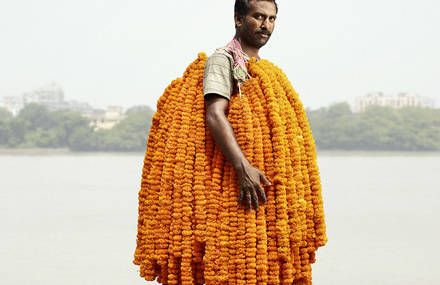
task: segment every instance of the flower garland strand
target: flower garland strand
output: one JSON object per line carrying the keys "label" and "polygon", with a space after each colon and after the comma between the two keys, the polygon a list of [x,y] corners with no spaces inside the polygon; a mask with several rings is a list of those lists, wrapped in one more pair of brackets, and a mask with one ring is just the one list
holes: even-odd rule
{"label": "flower garland strand", "polygon": [[[253,162],[257,168],[264,172],[265,168],[264,163],[263,131],[261,121],[264,114],[264,110],[260,102],[254,86],[259,83],[255,79],[254,82],[249,83],[249,90],[244,87],[244,93],[248,95],[249,101],[250,112],[252,115],[253,128],[254,154]],[[267,273],[268,267],[267,242],[268,244],[266,229],[266,205],[262,204],[259,211],[257,213],[257,218],[256,222],[257,226],[257,246],[256,267],[257,283],[268,283],[268,278]],[[262,185],[263,191],[267,186]],[[267,193],[267,190],[263,192]]]}
{"label": "flower garland strand", "polygon": [[238,219],[238,209],[240,208],[237,202],[239,195],[239,187],[237,183],[237,176],[235,170],[230,164],[230,180],[229,187],[227,190],[229,193],[229,249],[228,272],[228,280],[230,284],[236,284],[236,274],[237,254],[236,256],[237,248]]}
{"label": "flower garland strand", "polygon": [[[288,213],[288,224],[289,239],[291,234],[291,226],[294,222],[295,217],[290,210],[296,208],[294,207],[296,199],[293,199],[296,193],[295,182],[293,173],[292,164],[291,153],[296,151],[295,150],[288,138],[287,133],[289,133],[287,119],[288,115],[293,113],[293,110],[291,110],[289,102],[285,98],[285,93],[274,74],[272,66],[268,65],[268,61],[262,61],[262,63],[265,67],[264,70],[273,83],[273,88],[279,103],[281,114],[284,114],[280,119],[281,124],[285,129],[286,144],[285,149],[287,159],[284,160],[286,172],[286,198],[287,200],[286,205],[291,204],[286,206]],[[293,271],[297,272],[293,267],[291,260],[292,259],[290,245],[289,243],[289,259],[283,261],[282,266],[282,284],[291,284],[293,281]]]}
{"label": "flower garland strand", "polygon": [[[147,206],[151,203],[151,198],[148,192],[150,188],[149,185],[150,180],[148,178],[151,171],[151,167],[154,160],[144,159],[143,171],[140,192],[139,190],[138,224],[137,245],[134,257],[134,264],[141,265],[141,276],[147,278],[153,278],[155,264],[152,257],[154,254],[154,244],[150,241],[153,237],[151,229],[147,226],[151,224],[151,208]],[[178,80],[175,80],[165,91],[163,96],[158,101],[157,107],[158,111],[153,115],[151,128],[152,134],[148,139],[147,144],[147,149],[146,153],[148,157],[152,157],[158,140],[160,139],[159,130],[160,121],[164,119],[161,112],[164,104],[171,97],[169,94]]]}
{"label": "flower garland strand", "polygon": [[[207,58],[202,54],[198,56],[202,59],[199,63],[199,78],[198,87],[196,90],[197,94],[195,103],[196,107],[195,113],[196,135],[196,139],[195,143],[196,147],[194,175],[194,204],[195,228],[194,230],[195,242],[198,242],[198,246],[205,241],[206,219],[206,210],[205,181],[208,176],[207,169],[207,159],[205,151],[205,145],[207,145],[207,141],[205,129],[205,104],[202,91],[203,81],[203,69]],[[195,260],[198,262],[202,262],[203,256],[195,253]]]}
{"label": "flower garland strand", "polygon": [[297,127],[297,140],[300,148],[301,156],[301,169],[303,180],[303,185],[307,186],[300,192],[300,198],[301,206],[300,210],[301,222],[300,226],[302,234],[302,241],[298,244],[299,248],[301,271],[297,271],[296,278],[298,279],[302,278],[308,282],[311,281],[311,268],[309,264],[309,256],[308,252],[315,251],[313,239],[314,232],[313,213],[313,207],[310,194],[310,186],[306,163],[307,159],[307,156],[304,150],[303,134],[301,129]]}
{"label": "flower garland strand", "polygon": [[229,230],[230,232],[229,223],[229,195],[231,179],[231,175],[232,167],[229,161],[225,161],[224,170],[224,176],[222,181],[221,194],[221,200],[219,212],[218,217],[218,222],[220,226],[217,232],[217,240],[219,244],[220,255],[218,259],[219,263],[219,272],[218,279],[220,284],[226,284],[228,280],[228,261],[230,257],[229,254]]}
{"label": "flower garland strand", "polygon": [[[256,211],[253,206],[250,210],[246,210],[245,221],[246,231],[245,235],[246,275],[246,284],[257,284],[256,275],[257,272],[256,267],[257,245],[257,234]],[[242,109],[241,113],[244,129],[240,132],[246,134],[246,144],[242,147],[244,154],[251,164],[251,165],[255,165],[254,148],[255,143],[253,125],[253,117],[248,96],[242,97],[241,104]]]}
{"label": "flower garland strand", "polygon": [[197,94],[196,97],[195,110],[196,138],[195,145],[196,149],[194,171],[194,184],[193,188],[194,194],[194,198],[192,202],[193,211],[192,222],[193,233],[192,256],[193,254],[192,270],[195,274],[195,284],[204,284],[205,282],[203,276],[203,253],[205,245],[206,215],[206,210],[205,179],[209,176],[206,170],[206,162],[207,160],[205,152],[206,137],[205,126],[205,105],[203,95],[203,75],[204,67],[207,58],[202,55],[204,54],[199,54],[200,61],[198,65],[199,80],[196,90]]}
{"label": "flower garland strand", "polygon": [[[275,205],[276,198],[275,187],[273,183],[274,171],[274,155],[271,136],[271,132],[269,125],[267,111],[264,116],[260,116],[260,121],[263,131],[263,137],[264,145],[263,143],[264,161],[264,172],[266,173],[267,177],[272,183],[272,185],[267,187],[266,198],[267,196],[266,217],[267,230],[268,268],[268,279],[270,284],[280,284],[279,275],[279,270],[276,225],[276,203]],[[249,71],[254,79],[248,80],[247,84],[253,84],[254,88],[263,107],[266,111],[268,109],[266,99],[257,77],[257,66],[255,63],[255,59],[251,59],[248,66]]]}
{"label": "flower garland strand", "polygon": [[[246,209],[242,205],[238,205],[237,210],[237,220],[238,220],[235,244],[236,248],[235,260],[236,266],[235,281],[237,285],[246,284],[246,213]],[[237,96],[232,96],[231,98],[228,117],[230,121],[232,127],[238,144],[243,152],[245,154],[246,146],[246,134],[239,130],[245,129],[245,125],[243,121],[239,119],[242,113],[242,100],[237,100]],[[237,193],[240,193],[239,185],[237,180]],[[237,199],[238,202],[238,196]]]}
{"label": "flower garland strand", "polygon": [[176,154],[176,147],[178,135],[178,127],[177,122],[179,121],[176,116],[181,115],[181,114],[175,111],[180,103],[179,102],[180,97],[178,96],[181,90],[184,80],[180,79],[177,85],[172,90],[171,96],[175,100],[172,100],[167,110],[169,115],[174,117],[167,124],[168,119],[162,123],[166,140],[165,157],[160,184],[159,197],[159,207],[157,219],[160,224],[159,235],[157,242],[158,245],[157,252],[158,263],[161,264],[162,269],[160,278],[164,283],[173,284],[177,284],[178,272],[177,263],[172,254],[172,250],[170,251],[172,247],[172,240],[170,241],[169,233],[171,224],[172,202],[172,190],[174,167],[173,161]]}
{"label": "flower garland strand", "polygon": [[[182,124],[188,123],[189,127],[189,132],[186,138],[186,154],[184,164],[183,190],[182,205],[182,254],[181,275],[182,285],[189,285],[193,284],[192,260],[193,254],[192,250],[193,244],[193,233],[192,229],[193,205],[194,195],[193,197],[194,181],[194,167],[196,152],[195,142],[196,140],[196,121],[192,119],[192,122],[185,122],[183,119]],[[196,114],[197,104],[190,104],[197,100],[197,90],[200,66],[197,66],[197,70],[193,71],[195,75],[192,79],[193,81],[186,97],[185,105],[192,106],[191,114]]]}
{"label": "flower garland strand", "polygon": [[217,230],[217,214],[220,203],[218,198],[220,193],[221,182],[223,178],[223,172],[225,161],[225,159],[219,147],[214,147],[214,157],[212,161],[212,179],[208,189],[207,217],[206,232],[207,238],[205,250],[205,254],[203,258],[203,262],[205,265],[204,277],[207,284],[212,284],[216,282],[216,261],[219,255],[216,238]]}
{"label": "flower garland strand", "polygon": [[[283,122],[286,126],[288,142],[289,142],[288,155],[291,159],[286,160],[286,165],[289,176],[288,188],[294,191],[288,191],[288,197],[289,203],[295,207],[289,207],[289,226],[291,230],[291,236],[293,251],[297,256],[293,255],[292,258],[294,261],[296,275],[296,279],[300,278],[304,275],[301,271],[310,271],[303,266],[303,270],[301,270],[301,266],[307,264],[300,261],[305,259],[300,252],[300,242],[304,236],[305,230],[304,226],[306,217],[304,213],[304,198],[305,189],[309,189],[308,182],[304,179],[307,174],[302,171],[302,165],[303,159],[301,150],[303,146],[297,142],[301,141],[301,134],[295,134],[295,129],[299,129],[297,125],[296,115],[294,110],[287,99],[285,91],[280,85],[276,78],[277,73],[274,66],[265,61],[266,70],[270,75],[275,83],[276,89],[282,93],[281,99],[283,108],[282,113],[286,115],[282,117]],[[290,265],[286,263],[286,275],[291,276],[291,270]]]}
{"label": "flower garland strand", "polygon": [[[231,168],[229,189],[227,190],[229,193],[229,219],[230,223],[229,230],[229,255],[230,257],[228,261],[228,276],[229,284],[237,284],[237,265],[239,262],[240,258],[238,254],[238,249],[242,243],[241,243],[243,236],[240,232],[243,218],[242,213],[242,207],[237,203],[240,191],[236,172],[233,168],[230,162],[226,162],[226,166],[230,166]],[[230,102],[230,107],[227,111],[227,117],[230,122],[233,129],[239,127],[235,124],[240,114],[239,112],[233,110],[236,109],[231,106],[238,106],[234,103]],[[235,101],[236,96],[232,96],[231,100]],[[238,226],[240,221],[240,227]],[[241,278],[241,275],[238,276]]]}
{"label": "flower garland strand", "polygon": [[319,170],[317,163],[317,156],[315,144],[305,110],[300,100],[298,95],[292,86],[285,73],[280,70],[279,74],[281,78],[281,82],[287,91],[287,98],[295,109],[303,135],[305,149],[307,156],[307,164],[312,192],[312,196],[314,211],[314,220],[316,237],[315,238],[315,247],[317,248],[325,245],[328,240],[326,233],[326,228],[324,215],[323,202]]}
{"label": "flower garland strand", "polygon": [[262,89],[267,99],[267,103],[269,117],[269,121],[272,127],[272,136],[275,160],[275,176],[273,178],[277,195],[276,199],[277,207],[277,217],[276,221],[277,233],[277,243],[279,258],[284,261],[288,261],[290,258],[290,248],[287,210],[286,183],[287,183],[285,166],[286,150],[285,150],[287,143],[285,139],[285,128],[282,124],[280,116],[280,109],[276,95],[272,86],[270,78],[264,71],[262,64],[264,60],[260,60],[256,65],[261,79]]}
{"label": "flower garland strand", "polygon": [[[319,173],[317,169],[316,153],[313,138],[310,129],[305,111],[296,93],[284,73],[278,69],[277,76],[284,86],[290,103],[294,108],[300,125],[298,129],[299,137],[298,141],[301,147],[302,157],[302,169],[304,180],[304,184],[307,185],[304,195],[305,206],[303,206],[305,219],[302,219],[308,223],[302,227],[305,228],[301,251],[301,264],[303,269],[303,273],[306,279],[311,279],[311,270],[310,263],[315,263],[315,252],[318,246],[323,246],[319,242],[316,245],[316,236],[324,245],[327,240],[325,233],[325,228],[322,200],[319,178]],[[309,182],[309,171],[316,176],[311,179],[313,182]],[[325,234],[319,238],[320,232]],[[315,193],[312,188],[317,189]]]}
{"label": "flower garland strand", "polygon": [[[158,209],[157,216],[159,217],[156,222],[158,223],[157,234],[157,239],[154,241],[155,245],[155,252],[157,257],[158,263],[161,267],[166,268],[166,263],[168,259],[168,248],[169,244],[168,237],[170,224],[171,202],[171,191],[170,186],[166,183],[171,181],[173,177],[170,177],[170,163],[169,158],[175,156],[170,153],[170,149],[169,146],[175,145],[175,136],[168,136],[168,129],[172,127],[170,123],[175,121],[172,117],[175,112],[168,112],[161,118],[165,119],[161,122],[162,128],[160,133],[161,139],[155,152],[155,157],[159,158],[157,167],[155,167],[156,172],[155,175],[157,183],[151,190],[158,192]],[[171,94],[172,98],[171,103],[167,104],[168,110],[175,110],[178,103],[176,96],[179,92],[183,82],[178,80],[171,90]]]}
{"label": "flower garland strand", "polygon": [[172,210],[172,217],[170,229],[172,240],[172,251],[175,257],[182,257],[182,216],[183,206],[182,202],[183,190],[183,182],[185,170],[186,144],[190,130],[190,124],[194,120],[190,120],[191,114],[191,101],[189,99],[192,85],[197,74],[195,72],[198,60],[196,60],[186,70],[183,77],[184,83],[180,92],[178,95],[180,103],[176,113],[181,115],[177,121],[180,123],[176,136],[177,136],[176,152],[174,164],[172,199],[173,203]]}

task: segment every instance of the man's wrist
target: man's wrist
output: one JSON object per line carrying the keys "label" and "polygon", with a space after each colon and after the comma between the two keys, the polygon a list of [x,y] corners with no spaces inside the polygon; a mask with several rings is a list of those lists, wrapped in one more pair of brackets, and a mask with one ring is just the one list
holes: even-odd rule
{"label": "man's wrist", "polygon": [[233,166],[236,172],[238,173],[242,173],[244,169],[250,166],[250,164],[248,160],[247,159],[243,159],[235,163],[233,163]]}

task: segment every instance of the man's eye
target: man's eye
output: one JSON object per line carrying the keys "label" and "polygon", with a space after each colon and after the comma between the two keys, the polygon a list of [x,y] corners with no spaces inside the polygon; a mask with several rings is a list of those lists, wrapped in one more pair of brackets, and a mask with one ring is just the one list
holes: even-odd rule
{"label": "man's eye", "polygon": [[256,18],[258,19],[262,19],[264,17],[261,15],[257,15]]}

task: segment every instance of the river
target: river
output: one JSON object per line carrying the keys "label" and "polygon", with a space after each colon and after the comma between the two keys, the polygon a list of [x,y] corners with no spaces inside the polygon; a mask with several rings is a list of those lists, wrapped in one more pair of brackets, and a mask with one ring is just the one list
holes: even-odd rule
{"label": "river", "polygon": [[[2,228],[0,239],[0,279],[2,284],[13,285],[49,285],[146,284],[145,280],[138,276],[137,267],[131,263],[136,242],[137,202],[144,153],[52,153],[19,154],[15,153],[0,153],[0,217]],[[440,231],[439,227],[440,209],[440,153],[420,152],[411,153],[397,152],[320,152],[318,157],[321,175],[328,239],[327,245],[318,249],[316,263],[312,265],[313,285],[387,285],[440,284],[440,276],[437,271],[440,265]]]}

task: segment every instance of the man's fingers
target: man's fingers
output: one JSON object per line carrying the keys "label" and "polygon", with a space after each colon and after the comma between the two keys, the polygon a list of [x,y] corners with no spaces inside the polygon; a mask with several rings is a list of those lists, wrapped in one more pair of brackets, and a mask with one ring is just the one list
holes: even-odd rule
{"label": "man's fingers", "polygon": [[247,208],[249,211],[251,208],[251,194],[249,192],[246,194],[246,198]]}
{"label": "man's fingers", "polygon": [[267,179],[263,173],[261,173],[261,177],[263,181],[266,185],[272,185],[270,181]]}
{"label": "man's fingers", "polygon": [[258,185],[258,190],[260,194],[261,198],[262,196],[262,200],[265,204],[267,201],[267,199],[264,191],[262,187],[260,186],[262,185]]}
{"label": "man's fingers", "polygon": [[266,202],[267,201],[266,196],[260,184],[257,186],[257,190],[250,188],[244,188],[240,193],[239,203],[240,205],[244,203],[247,209],[250,210],[252,209],[253,204],[255,208],[258,212],[259,208],[259,199],[257,193],[258,192],[260,192],[260,194],[264,202]]}
{"label": "man's fingers", "polygon": [[244,193],[242,192],[244,192],[241,188],[240,190],[240,194],[238,204],[241,205],[242,203],[243,195]]}
{"label": "man's fingers", "polygon": [[259,206],[258,201],[258,197],[256,192],[253,188],[251,191],[252,199],[252,201],[254,204],[256,210],[258,210]]}

